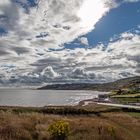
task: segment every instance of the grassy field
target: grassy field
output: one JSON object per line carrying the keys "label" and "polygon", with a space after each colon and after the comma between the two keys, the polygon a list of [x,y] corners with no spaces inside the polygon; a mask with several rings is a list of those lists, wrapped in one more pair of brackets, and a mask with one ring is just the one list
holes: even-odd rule
{"label": "grassy field", "polygon": [[112,97],[120,98],[118,97],[122,98],[120,97],[124,98],[122,97],[130,98],[128,97],[137,98],[139,97],[140,99],[140,94],[138,93],[136,94],[130,94],[118,95],[112,95]]}
{"label": "grassy field", "polygon": [[138,103],[140,103],[140,91],[138,90],[132,90],[128,89],[126,90],[122,90],[112,91],[110,94],[110,96],[113,100],[114,98],[116,102],[123,104]]}
{"label": "grassy field", "polygon": [[119,103],[124,104],[136,103],[140,103],[140,98],[130,97],[114,97],[114,99],[116,99]]}
{"label": "grassy field", "polygon": [[34,108],[4,107],[0,107],[0,140],[61,140],[53,138],[52,137],[48,130],[51,125],[56,122],[62,120],[68,123],[70,128],[69,133],[67,137],[68,140],[140,140],[140,110],[133,110],[125,109],[95,105],[91,105],[84,107],[76,106],[78,107],[54,107],[38,108]]}

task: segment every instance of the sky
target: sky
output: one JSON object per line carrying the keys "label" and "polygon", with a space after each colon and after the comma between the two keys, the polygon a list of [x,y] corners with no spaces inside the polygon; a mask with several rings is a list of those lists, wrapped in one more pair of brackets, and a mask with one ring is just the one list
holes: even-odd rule
{"label": "sky", "polygon": [[4,0],[0,2],[0,87],[15,86],[40,86],[48,84],[63,83],[100,83],[114,81],[118,79],[126,78],[136,76],[140,76],[140,0]]}

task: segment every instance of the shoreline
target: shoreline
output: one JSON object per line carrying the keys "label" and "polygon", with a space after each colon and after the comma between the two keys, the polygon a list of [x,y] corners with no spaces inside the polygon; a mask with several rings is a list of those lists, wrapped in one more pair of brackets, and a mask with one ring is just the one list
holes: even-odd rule
{"label": "shoreline", "polygon": [[97,101],[98,99],[96,98],[92,98],[94,99],[89,99],[80,101],[77,105],[51,105],[39,107],[39,106],[34,107],[32,106],[12,106],[4,105],[0,105],[0,110],[3,109],[12,109],[16,108],[21,109],[34,109],[32,110],[36,109],[40,109],[39,110],[43,109],[52,108],[52,109],[55,108],[77,108],[90,107],[88,106],[92,107],[99,106],[110,107],[125,108],[132,109],[136,109],[140,110],[140,106],[132,105],[120,104],[108,102],[103,102]]}
{"label": "shoreline", "polygon": [[[116,102],[114,101],[116,100],[114,100],[108,96],[106,97],[95,97],[90,99],[86,99],[79,101],[76,103],[64,105],[53,105],[53,104],[42,106],[22,106],[18,105],[20,106],[16,105],[0,105],[0,108],[25,108],[29,109],[27,108],[32,109],[43,109],[48,107],[53,108],[61,107],[64,108],[70,108],[74,107],[74,108],[78,107],[77,108],[89,106],[94,106],[98,105],[114,107],[123,108],[136,109],[140,109],[140,105],[128,104],[120,104]],[[107,95],[111,92],[102,92],[100,93],[105,93]],[[98,92],[100,91],[96,91],[94,92]]]}

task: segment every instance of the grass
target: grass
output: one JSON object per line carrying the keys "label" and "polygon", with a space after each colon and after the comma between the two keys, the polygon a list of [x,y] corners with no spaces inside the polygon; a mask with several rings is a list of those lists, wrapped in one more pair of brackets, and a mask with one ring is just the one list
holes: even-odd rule
{"label": "grass", "polygon": [[140,103],[140,98],[134,97],[115,97],[113,98],[119,102],[119,103],[123,104],[136,103]]}
{"label": "grass", "polygon": [[0,140],[51,140],[52,138],[48,130],[50,126],[56,122],[61,121],[68,122],[70,130],[69,137],[68,135],[68,140],[133,140],[139,140],[140,138],[139,130],[140,130],[140,110],[133,110],[125,109],[95,105],[88,105],[90,106],[82,107],[79,106],[75,107],[57,107],[35,108],[30,108],[8,107],[0,107]]}
{"label": "grass", "polygon": [[116,98],[119,97],[117,98],[121,97],[119,98],[123,97],[121,98],[126,97],[130,98],[128,97],[136,98],[140,97],[140,94],[138,93],[136,94],[130,94],[120,95],[116,95],[110,96],[114,98],[115,96]]}
{"label": "grass", "polygon": [[116,99],[114,100],[118,102],[118,103],[125,104],[136,103],[140,103],[140,93],[139,89],[135,90],[137,89],[130,89],[132,88],[128,89],[130,88],[126,89],[120,90],[122,89],[114,91],[112,91],[109,95],[112,99]]}

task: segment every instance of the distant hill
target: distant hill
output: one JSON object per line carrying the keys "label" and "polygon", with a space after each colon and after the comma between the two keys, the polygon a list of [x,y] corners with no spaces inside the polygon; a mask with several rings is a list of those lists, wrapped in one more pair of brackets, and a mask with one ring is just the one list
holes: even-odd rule
{"label": "distant hill", "polygon": [[114,82],[107,83],[97,84],[83,83],[63,84],[59,84],[49,85],[39,88],[39,90],[88,90],[103,91],[107,91],[116,90],[124,88],[128,88],[135,87],[139,88],[140,86],[140,76],[136,76],[138,77],[134,77],[118,80]]}

